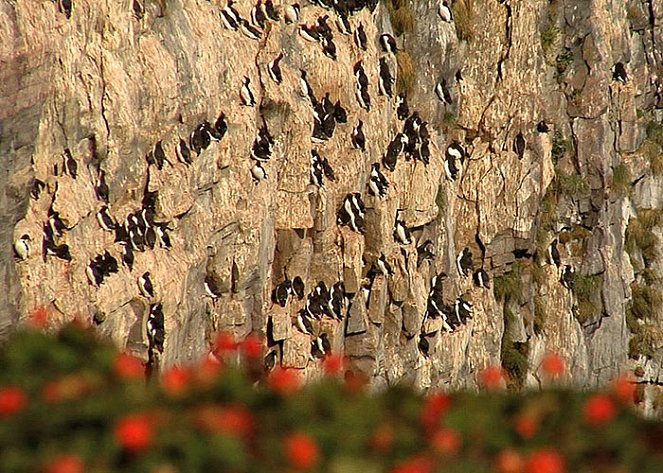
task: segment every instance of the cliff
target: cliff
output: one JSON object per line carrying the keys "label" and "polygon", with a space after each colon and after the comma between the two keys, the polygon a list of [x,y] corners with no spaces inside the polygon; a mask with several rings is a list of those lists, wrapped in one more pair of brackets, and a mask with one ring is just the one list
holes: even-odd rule
{"label": "cliff", "polygon": [[[513,386],[537,384],[540,360],[546,351],[560,352],[570,366],[570,382],[580,386],[602,384],[621,371],[634,370],[641,381],[658,381],[663,343],[659,252],[662,227],[661,22],[661,7],[652,1],[570,0],[455,0],[452,4],[453,21],[442,21],[435,1],[390,0],[349,14],[350,34],[342,34],[338,11],[302,1],[299,21],[285,23],[286,3],[275,2],[279,21],[267,19],[259,37],[225,26],[221,16],[226,2],[199,0],[91,1],[29,2],[2,0],[0,4],[0,120],[1,188],[0,266],[7,294],[0,306],[0,326],[8,332],[37,307],[46,307],[52,324],[77,316],[89,320],[119,345],[147,357],[147,319],[151,304],[161,303],[164,319],[163,364],[183,363],[204,355],[213,331],[232,331],[239,339],[255,331],[280,363],[311,377],[321,369],[311,344],[325,332],[333,351],[347,354],[351,367],[368,375],[376,384],[408,382],[424,388],[474,386],[476,372],[487,365],[502,363]],[[123,266],[121,237],[101,227],[96,214],[104,207],[119,226],[147,208],[149,224],[170,236],[171,248],[157,238],[154,248],[135,246],[133,269]],[[297,326],[297,315],[320,280],[328,287],[344,282],[343,321],[329,315],[311,319],[312,335]],[[384,167],[385,156],[406,125],[397,112],[399,92],[427,125],[428,137],[419,136],[414,153],[400,152],[393,172]],[[207,120],[212,129],[222,112],[228,129],[187,163],[178,159],[175,148]],[[339,101],[348,118],[338,117],[331,138],[313,143],[314,111]],[[338,222],[347,194],[360,193],[365,207],[364,234]],[[290,295],[284,308],[271,300],[275,286],[298,275],[305,283],[305,298]],[[119,266],[97,286],[85,273],[91,262],[107,250]],[[269,159],[261,163],[268,177],[257,182],[254,153],[263,128],[273,140]],[[379,163],[390,185],[383,199],[369,193],[372,163]],[[311,25],[327,14],[327,39],[311,42],[302,36],[300,24]],[[316,185],[311,179],[311,150],[327,160],[333,172]],[[361,107],[354,71],[359,60],[367,77],[371,108]],[[436,296],[446,308],[435,318],[430,305],[431,278],[443,271],[446,275]],[[456,142],[467,153],[455,179],[449,179],[449,149]],[[382,58],[396,80],[392,98],[380,93],[380,63]],[[28,234],[31,254],[24,261],[13,254],[13,242]],[[43,253],[45,239],[53,246],[68,245],[71,261]],[[472,318],[454,325],[457,301],[473,304]],[[351,135],[361,119],[366,140],[365,151],[353,146]],[[461,275],[456,262],[465,248],[471,252],[469,277]],[[393,235],[398,217],[412,234],[406,245]],[[257,105],[244,106],[240,90],[247,77]],[[149,271],[155,294],[145,298],[137,281]],[[395,35],[398,52],[385,52],[380,43],[382,33]],[[490,279],[490,289],[478,286],[471,275],[483,267]],[[233,4],[240,17],[250,21],[252,2]],[[281,84],[270,77],[269,66],[280,54]],[[301,94],[301,70],[305,71],[314,100]],[[353,37],[361,24],[368,38],[365,52]],[[394,274],[372,270],[383,254]],[[47,237],[54,212],[65,228]],[[556,242],[560,266],[549,261],[549,247]],[[98,187],[102,172],[108,187],[108,203]],[[425,141],[431,157],[417,159]],[[219,297],[206,294],[206,277]],[[76,173],[66,165],[68,153],[76,164]],[[336,59],[330,57],[329,37],[335,46]],[[422,258],[426,246],[434,257]]]}

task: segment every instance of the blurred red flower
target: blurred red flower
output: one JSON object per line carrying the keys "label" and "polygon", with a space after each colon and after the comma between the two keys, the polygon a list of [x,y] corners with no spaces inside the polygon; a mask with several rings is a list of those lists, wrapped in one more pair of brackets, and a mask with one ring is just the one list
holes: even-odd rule
{"label": "blurred red flower", "polygon": [[394,430],[390,425],[386,424],[382,424],[377,426],[372,435],[369,441],[369,445],[376,451],[382,453],[387,452],[391,447],[393,443],[394,437]]}
{"label": "blurred red flower", "polygon": [[252,359],[257,359],[261,357],[262,353],[262,343],[259,336],[257,334],[251,333],[241,342],[240,341],[239,347],[241,351],[247,358]]}
{"label": "blurred red flower", "polygon": [[47,464],[44,469],[45,473],[84,473],[84,463],[77,455],[69,454],[64,454],[56,457]]}
{"label": "blurred red flower", "polygon": [[213,352],[218,355],[222,356],[226,354],[231,353],[236,351],[238,347],[233,335],[227,332],[221,332],[217,334],[214,344]]}
{"label": "blurred red flower", "polygon": [[566,364],[564,358],[555,353],[549,352],[543,356],[541,363],[541,367],[544,373],[548,376],[552,378],[556,378],[562,376],[564,373],[566,368],[565,366]]}
{"label": "blurred red flower", "polygon": [[434,433],[431,437],[430,442],[433,449],[438,453],[442,455],[448,456],[456,454],[460,449],[462,442],[462,438],[458,432],[449,428],[442,428]]}
{"label": "blurred red flower", "polygon": [[164,373],[161,379],[161,383],[164,390],[167,394],[174,397],[182,395],[189,386],[192,375],[189,369],[177,366],[173,366]]}
{"label": "blurred red flower", "polygon": [[524,461],[521,455],[516,450],[510,449],[504,449],[495,457],[495,465],[498,473],[523,473]]}
{"label": "blurred red flower", "polygon": [[514,420],[514,426],[517,433],[524,439],[529,439],[535,435],[538,430],[538,421],[529,415],[525,414],[519,414]]}
{"label": "blurred red flower", "polygon": [[503,371],[501,367],[495,366],[489,366],[479,372],[478,378],[481,385],[488,389],[499,389],[503,384]]}
{"label": "blurred red flower", "polygon": [[431,473],[433,465],[431,459],[425,456],[422,455],[413,457],[402,462],[392,469],[389,473]]}
{"label": "blurred red flower", "polygon": [[556,450],[550,449],[540,449],[531,453],[527,461],[525,469],[526,473],[563,473],[565,470],[565,464],[564,460]]}
{"label": "blurred red flower", "polygon": [[310,469],[318,463],[320,454],[318,446],[315,440],[307,434],[303,433],[291,433],[285,440],[285,453],[287,458],[291,465],[298,469]]}
{"label": "blurred red flower", "polygon": [[221,374],[223,366],[220,360],[211,352],[199,362],[196,372],[196,380],[201,386],[205,387],[210,385]]}
{"label": "blurred red flower", "polygon": [[369,382],[368,377],[363,373],[357,371],[347,370],[344,375],[344,385],[346,389],[350,392],[356,393],[362,391]]}
{"label": "blurred red flower", "polygon": [[196,411],[195,416],[196,424],[201,428],[210,432],[227,434],[245,437],[252,433],[254,426],[253,416],[246,406],[235,404],[224,406],[213,404],[199,407]]}
{"label": "blurred red flower", "polygon": [[150,445],[153,433],[153,425],[147,415],[135,414],[131,414],[120,419],[116,422],[114,430],[114,435],[117,442],[125,449],[131,452],[139,452],[146,449]]}
{"label": "blurred red flower", "polygon": [[118,378],[130,380],[143,379],[145,376],[145,368],[141,360],[129,354],[122,352],[117,355],[114,362],[114,373]]}
{"label": "blurred red flower", "polygon": [[618,376],[612,383],[612,391],[619,400],[624,404],[633,404],[635,400],[635,384],[631,381],[625,376]]}
{"label": "blurred red flower", "polygon": [[32,311],[29,315],[28,323],[32,326],[36,328],[44,328],[48,321],[48,313],[45,307],[41,306],[34,309]]}
{"label": "blurred red flower", "polygon": [[336,375],[342,372],[344,365],[344,361],[343,356],[335,354],[331,354],[326,356],[323,362],[323,369],[327,375]]}
{"label": "blurred red flower", "polygon": [[299,380],[294,370],[277,367],[268,375],[268,384],[272,390],[281,395],[288,395],[294,393],[299,388],[300,384]]}
{"label": "blurred red flower", "polygon": [[616,407],[614,402],[608,395],[599,393],[592,396],[588,399],[584,407],[584,419],[590,424],[594,426],[600,426],[612,420],[616,413]]}
{"label": "blurred red flower", "polygon": [[61,378],[50,381],[43,386],[41,393],[42,398],[47,402],[58,402],[66,400],[78,399],[90,391],[91,387],[85,377],[79,374],[72,374]]}
{"label": "blurred red flower", "polygon": [[23,390],[16,386],[8,385],[9,386],[0,387],[0,416],[9,416],[22,410],[27,403],[27,397],[23,391]]}
{"label": "blurred red flower", "polygon": [[434,430],[438,425],[441,417],[448,409],[451,403],[451,398],[446,394],[437,392],[428,395],[425,400],[420,415],[420,421],[424,428],[428,430]]}

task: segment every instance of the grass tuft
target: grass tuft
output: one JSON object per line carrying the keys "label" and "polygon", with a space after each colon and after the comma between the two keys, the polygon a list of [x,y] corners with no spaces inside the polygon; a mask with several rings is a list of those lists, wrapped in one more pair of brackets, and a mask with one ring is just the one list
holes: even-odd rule
{"label": "grass tuft", "polygon": [[658,248],[659,242],[659,238],[653,233],[652,228],[663,225],[663,211],[659,209],[642,209],[638,211],[638,218],[630,218],[626,231],[626,241],[625,246],[628,253],[633,255],[640,251],[646,267],[660,256]]}
{"label": "grass tuft", "polygon": [[569,174],[559,171],[556,176],[556,180],[557,188],[560,194],[563,195],[574,198],[581,198],[589,196],[590,192],[590,188],[586,179],[577,174]]}
{"label": "grass tuft", "polygon": [[402,49],[397,51],[396,55],[397,65],[396,94],[404,93],[408,95],[412,92],[416,79],[416,73],[411,55],[408,51]]}
{"label": "grass tuft", "polygon": [[523,304],[523,292],[521,274],[521,267],[520,262],[516,261],[512,266],[511,272],[495,277],[493,281],[493,289],[495,297],[506,302],[513,301],[519,304]]}
{"label": "grass tuft", "polygon": [[632,316],[636,319],[646,321],[657,321],[661,319],[661,306],[663,303],[663,294],[655,287],[635,283],[631,284],[632,298],[630,309]]}
{"label": "grass tuft", "polygon": [[568,48],[563,48],[557,56],[555,60],[555,64],[556,70],[558,75],[563,74],[573,62],[574,58],[573,52]]}
{"label": "grass tuft", "polygon": [[560,32],[559,28],[557,28],[553,22],[549,22],[546,27],[541,33],[540,41],[545,56],[551,55],[551,52],[555,45]]}
{"label": "grass tuft", "polygon": [[529,367],[529,363],[527,358],[529,347],[527,342],[516,342],[512,340],[510,328],[515,322],[515,317],[511,310],[505,307],[504,312],[504,322],[505,326],[500,353],[502,366],[506,374],[507,388],[511,390],[518,390],[522,388]]}
{"label": "grass tuft", "polygon": [[613,168],[613,172],[612,189],[619,195],[623,197],[627,195],[630,188],[631,187],[632,177],[631,173],[628,167],[623,163]]}
{"label": "grass tuft", "polygon": [[575,314],[578,321],[583,324],[595,318],[599,313],[600,308],[595,301],[597,294],[601,289],[603,282],[603,278],[599,275],[584,275],[576,273],[574,280],[574,287],[573,291],[576,296],[577,300],[578,309]]}
{"label": "grass tuft", "polygon": [[456,31],[458,39],[462,41],[471,41],[474,37],[474,0],[456,0],[451,5],[451,9],[453,14]]}
{"label": "grass tuft", "polygon": [[547,309],[545,299],[539,295],[534,296],[534,323],[533,325],[534,333],[538,335],[543,335],[546,319],[546,311]]}
{"label": "grass tuft", "polygon": [[562,133],[558,130],[554,134],[552,142],[552,148],[551,155],[553,163],[556,166],[560,159],[564,157],[567,152],[570,148],[570,144],[568,140],[565,139]]}

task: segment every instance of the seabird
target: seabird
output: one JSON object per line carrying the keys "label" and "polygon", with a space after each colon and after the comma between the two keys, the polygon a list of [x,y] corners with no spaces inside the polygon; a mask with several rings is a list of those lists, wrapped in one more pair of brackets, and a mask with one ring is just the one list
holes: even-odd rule
{"label": "seabird", "polygon": [[435,86],[435,92],[441,102],[449,104],[452,104],[452,98],[445,79],[443,79]]}
{"label": "seabird", "polygon": [[305,288],[304,282],[300,276],[296,276],[292,281],[292,290],[299,300],[302,300],[304,296]]}
{"label": "seabird", "polygon": [[95,192],[98,200],[108,203],[109,199],[109,188],[105,181],[105,171],[99,171],[99,175],[95,184]]}
{"label": "seabird", "polygon": [[64,223],[61,219],[58,212],[49,210],[51,214],[48,220],[48,225],[52,234],[58,236],[62,236],[64,232],[67,228]]}
{"label": "seabird", "polygon": [[205,127],[204,124],[199,124],[191,133],[189,137],[189,148],[194,151],[199,156],[203,149],[206,149],[210,144],[210,136]]}
{"label": "seabird", "polygon": [[157,239],[157,235],[155,230],[153,226],[148,226],[145,231],[144,237],[146,245],[151,249],[155,249]]}
{"label": "seabird", "polygon": [[417,343],[418,350],[422,353],[422,355],[426,358],[430,357],[429,356],[429,350],[430,346],[428,341],[425,335],[423,333],[419,335],[418,345]]}
{"label": "seabird", "polygon": [[306,25],[302,23],[299,28],[299,34],[306,40],[312,42],[318,42],[320,39],[320,35],[316,26],[315,25],[311,26]]}
{"label": "seabird", "polygon": [[163,345],[165,340],[164,317],[161,303],[160,303],[150,305],[149,312],[146,324],[149,345],[148,349],[151,353],[155,349],[160,352],[163,352]]}
{"label": "seabird", "polygon": [[458,142],[453,142],[447,149],[445,155],[446,159],[444,165],[445,173],[448,180],[455,181],[462,166],[466,155],[465,151]]}
{"label": "seabird", "polygon": [[424,260],[431,260],[435,258],[435,246],[431,240],[427,240],[425,243],[417,247],[417,266],[420,266]]}
{"label": "seabird", "polygon": [[56,245],[53,241],[49,239],[44,239],[45,255],[51,255],[63,260],[67,261],[71,261],[72,258],[70,252],[69,245],[65,244]]}
{"label": "seabird", "polygon": [[396,42],[393,36],[387,33],[383,33],[380,37],[379,41],[382,48],[384,52],[389,53],[396,54],[397,50]]}
{"label": "seabird", "polygon": [[367,36],[363,27],[363,23],[360,23],[358,27],[355,30],[354,35],[354,39],[356,46],[364,51],[368,50],[367,49]]}
{"label": "seabird", "polygon": [[104,276],[96,260],[92,260],[88,265],[85,270],[89,283],[98,287],[103,282]]}
{"label": "seabird", "polygon": [[537,132],[542,133],[548,133],[549,131],[549,127],[546,122],[545,120],[541,120],[537,125]]}
{"label": "seabird", "polygon": [[307,73],[304,69],[300,69],[300,89],[302,97],[308,97],[312,104],[316,103],[315,97],[306,77],[307,77]]}
{"label": "seabird", "polygon": [[466,246],[459,254],[456,259],[456,263],[459,275],[465,278],[468,277],[472,269],[472,254],[471,250]]}
{"label": "seabird", "polygon": [[180,139],[176,147],[176,155],[179,161],[185,164],[192,164],[191,153],[186,143],[183,139]]}
{"label": "seabird", "polygon": [[307,316],[305,311],[301,310],[298,314],[296,320],[296,325],[299,330],[303,333],[308,335],[312,335],[313,329],[311,322]]}
{"label": "seabird", "polygon": [[212,299],[216,299],[220,297],[222,293],[219,287],[214,278],[211,274],[206,274],[204,281],[204,286],[206,294]]}
{"label": "seabird", "polygon": [[359,120],[357,126],[352,130],[351,137],[353,146],[357,149],[365,150],[365,137],[363,131],[363,124],[362,120]]}
{"label": "seabird", "polygon": [[169,234],[167,233],[168,227],[168,223],[161,223],[153,225],[159,239],[159,243],[161,247],[169,250],[172,246]]}
{"label": "seabird", "polygon": [[394,236],[397,241],[404,245],[409,245],[412,241],[409,229],[406,226],[404,221],[397,217],[395,221],[394,232]]}
{"label": "seabird", "polygon": [[269,63],[268,68],[268,73],[271,79],[277,84],[281,84],[282,80],[282,73],[279,64],[280,60],[284,57],[282,51],[276,58]]}
{"label": "seabird", "polygon": [[461,297],[456,299],[454,306],[454,310],[456,317],[461,323],[465,324],[468,319],[472,318],[473,310],[473,305]]}
{"label": "seabird", "polygon": [[227,132],[228,126],[225,119],[225,113],[221,111],[215,122],[211,132],[210,131],[210,136],[214,136],[217,140],[217,141],[223,138]]}
{"label": "seabird", "polygon": [[385,176],[380,172],[380,163],[373,163],[371,171],[369,181],[369,189],[372,195],[382,198],[387,195],[387,190],[389,186],[389,182]]}
{"label": "seabird", "polygon": [[150,276],[150,272],[146,272],[141,276],[139,277],[138,282],[139,288],[142,295],[147,298],[150,299],[154,297],[154,290],[152,282]]}
{"label": "seabird", "polygon": [[526,141],[521,131],[516,136],[514,140],[513,147],[514,152],[518,155],[519,160],[523,160],[526,145]]}
{"label": "seabird", "polygon": [[490,279],[486,271],[482,268],[478,270],[473,274],[473,279],[476,286],[482,288],[490,288]]}
{"label": "seabird", "polygon": [[77,170],[78,166],[72,155],[72,154],[68,148],[64,148],[64,167],[65,173],[74,179],[76,179],[77,175]]}
{"label": "seabird", "polygon": [[139,0],[133,0],[132,4],[132,8],[134,15],[136,19],[141,20],[144,16],[144,7],[142,4]]}
{"label": "seabird", "polygon": [[221,19],[227,29],[235,31],[238,29],[241,18],[240,18],[239,14],[232,6],[234,2],[232,0],[228,0],[227,5],[221,11]]}
{"label": "seabird", "polygon": [[129,270],[131,272],[133,268],[134,258],[132,246],[129,242],[122,240],[120,243],[122,247],[122,262]]}
{"label": "seabird", "polygon": [[15,241],[13,245],[15,254],[20,260],[25,260],[29,257],[30,251],[30,246],[29,242],[31,242],[31,237],[27,234],[23,234],[20,238]]}
{"label": "seabird", "polygon": [[566,288],[570,290],[574,290],[575,268],[570,265],[565,265],[560,279],[561,284]]}
{"label": "seabird", "polygon": [[274,6],[272,0],[265,0],[263,4],[262,5],[262,10],[269,20],[276,22],[278,22],[280,18],[279,15]]}
{"label": "seabird", "polygon": [[617,62],[612,69],[613,76],[613,80],[623,83],[627,82],[628,78],[625,66],[622,62]]}
{"label": "seabird", "polygon": [[245,19],[240,19],[240,29],[244,35],[250,39],[256,40],[256,41],[260,40],[262,36],[262,32],[258,29],[254,27]]}
{"label": "seabird", "polygon": [[38,200],[39,197],[43,189],[45,188],[46,184],[42,181],[39,179],[35,178],[31,191],[31,196],[34,200]]}
{"label": "seabird", "polygon": [[288,24],[296,23],[299,19],[300,13],[300,6],[298,3],[294,3],[285,7],[285,23]]}
{"label": "seabird", "polygon": [[113,219],[109,213],[109,210],[107,206],[104,206],[97,212],[96,217],[98,222],[100,226],[103,230],[111,232],[115,229],[116,225],[115,221]]}
{"label": "seabird", "polygon": [[265,170],[260,161],[255,161],[251,169],[251,174],[253,178],[256,182],[259,182],[266,179],[268,176]]}
{"label": "seabird", "polygon": [[548,263],[553,264],[559,268],[561,264],[561,259],[560,254],[557,247],[558,240],[554,239],[551,243],[548,248]]}
{"label": "seabird", "polygon": [[267,18],[265,13],[262,7],[262,2],[263,1],[259,0],[257,4],[254,5],[250,12],[251,20],[252,24],[257,28],[264,29]]}
{"label": "seabird", "polygon": [[277,350],[270,350],[265,356],[263,362],[264,371],[267,373],[271,371],[274,367],[276,363],[277,357]]}
{"label": "seabird", "polygon": [[442,20],[448,23],[452,22],[453,21],[453,17],[452,12],[446,0],[443,0],[443,1],[439,3],[438,10],[438,14]]}
{"label": "seabird", "polygon": [[338,29],[341,34],[348,35],[352,35],[352,30],[351,25],[348,18],[346,14],[338,13],[336,24]]}
{"label": "seabird", "polygon": [[406,96],[403,92],[397,96],[397,115],[399,120],[404,120],[408,117],[409,113],[409,109]]}
{"label": "seabird", "polygon": [[282,307],[285,307],[287,302],[288,297],[292,292],[292,284],[290,280],[286,278],[286,279],[275,287],[272,293],[272,301]]}
{"label": "seabird", "polygon": [[244,78],[243,84],[240,90],[240,96],[242,100],[243,105],[252,107],[256,105],[256,102],[252,93],[250,89],[250,78],[246,76]]}
{"label": "seabird", "polygon": [[341,104],[339,98],[334,105],[333,110],[333,115],[335,119],[336,122],[343,124],[347,123],[347,112],[345,109]]}
{"label": "seabird", "polygon": [[394,80],[389,69],[389,67],[384,57],[379,59],[379,90],[380,94],[391,98],[393,94],[392,93],[392,88]]}
{"label": "seabird", "polygon": [[391,266],[388,262],[384,254],[381,254],[381,255],[376,262],[376,265],[379,271],[385,276],[389,276],[393,274],[393,270]]}

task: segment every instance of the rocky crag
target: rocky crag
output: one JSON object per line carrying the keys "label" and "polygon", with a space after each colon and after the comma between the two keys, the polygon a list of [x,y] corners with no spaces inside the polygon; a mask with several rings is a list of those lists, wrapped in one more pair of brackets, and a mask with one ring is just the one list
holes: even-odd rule
{"label": "rocky crag", "polygon": [[[663,344],[659,250],[662,231],[661,19],[663,14],[657,2],[600,0],[456,0],[450,3],[453,19],[445,22],[435,1],[390,0],[350,11],[344,26],[342,10],[302,1],[298,20],[288,24],[289,3],[273,2],[279,19],[250,14],[255,4],[244,0],[230,5],[246,23],[233,30],[232,11],[223,0],[31,1],[0,1],[0,115],[1,193],[0,266],[7,293],[0,307],[0,324],[6,333],[37,307],[46,307],[53,324],[80,315],[120,345],[147,357],[147,317],[158,303],[164,316],[163,364],[184,363],[202,356],[215,330],[260,334],[275,361],[314,377],[320,369],[316,339],[324,333],[332,351],[347,354],[352,368],[368,375],[377,384],[407,381],[423,388],[472,386],[478,369],[502,363],[513,387],[537,384],[539,363],[546,350],[556,351],[567,359],[571,382],[581,386],[602,384],[618,373],[631,369],[642,383],[657,383]],[[316,319],[305,312],[322,311],[320,281],[330,290],[340,280],[345,286],[338,317],[332,308]],[[299,275],[306,286],[303,299],[290,294],[283,307],[272,300],[276,286]],[[372,164],[378,163],[389,184],[384,198],[370,193]],[[97,214],[105,205],[112,224],[126,225],[127,235],[103,229]],[[103,279],[96,282],[88,267],[107,251],[119,267],[97,262]],[[30,253],[24,260],[14,255],[13,242],[28,234]],[[240,89],[247,77],[256,105],[246,105]],[[385,33],[395,36],[396,51],[386,51],[379,38]],[[490,279],[490,288],[480,287],[472,276],[482,268]],[[411,235],[410,242],[400,240],[394,226],[398,218]],[[139,278],[149,271],[153,294],[140,291]],[[352,138],[360,120],[366,143],[363,151]],[[190,164],[176,151],[180,141],[192,147]],[[125,247],[134,248],[133,268],[121,262]],[[407,96],[408,115],[399,114],[399,93]],[[352,193],[361,194],[362,211],[346,199]],[[355,37],[360,26],[367,38],[365,51]],[[312,178],[312,149],[329,165],[315,164]],[[392,98],[387,95],[387,69],[394,78]],[[282,81],[270,69],[278,56]],[[302,70],[311,95],[302,94]],[[381,256],[393,271],[380,271]],[[357,79],[359,63],[368,81]],[[456,147],[466,153],[461,166]],[[109,194],[99,187],[102,174]]]}

